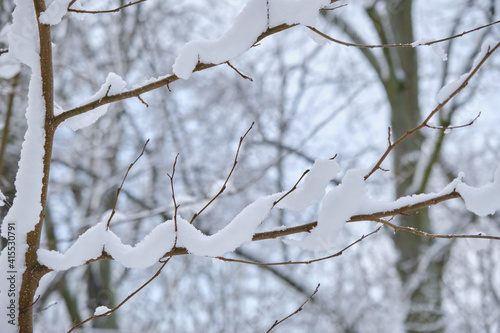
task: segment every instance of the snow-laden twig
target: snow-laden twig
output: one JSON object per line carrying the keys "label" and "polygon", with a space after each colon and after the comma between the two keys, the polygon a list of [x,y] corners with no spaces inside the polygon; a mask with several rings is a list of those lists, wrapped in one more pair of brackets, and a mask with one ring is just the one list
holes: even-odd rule
{"label": "snow-laden twig", "polygon": [[[136,98],[142,94],[159,88],[165,86],[169,87],[170,84],[180,79],[176,74],[170,74],[154,80],[150,80],[145,84],[137,88],[129,90],[86,103],[82,105],[66,111],[55,117],[54,124],[58,125],[67,119],[87,112],[104,105],[130,98]],[[298,23],[289,24],[285,23],[267,29],[260,34],[253,43],[251,47],[257,45],[262,40],[270,36],[299,25]],[[325,38],[335,42],[339,42],[345,45],[363,48],[388,47],[388,45],[369,45],[346,43],[332,38],[309,25],[308,28]],[[447,38],[425,43],[424,45],[429,45],[451,39],[457,38],[484,28],[500,23],[500,21],[496,21],[491,23]],[[202,71],[219,65],[222,63],[208,63],[198,62],[192,72]],[[412,47],[412,44],[394,44],[389,47]]]}

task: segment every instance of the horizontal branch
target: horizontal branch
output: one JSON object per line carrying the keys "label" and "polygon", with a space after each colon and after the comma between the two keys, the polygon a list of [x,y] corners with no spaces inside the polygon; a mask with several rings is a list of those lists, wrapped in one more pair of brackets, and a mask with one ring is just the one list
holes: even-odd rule
{"label": "horizontal branch", "polygon": [[[500,236],[492,236],[479,234],[473,235],[459,235],[455,234],[443,235],[431,234],[409,227],[398,226],[382,219],[385,217],[392,217],[400,215],[405,215],[409,212],[429,207],[445,201],[462,197],[459,193],[454,190],[452,192],[413,204],[386,211],[377,212],[370,214],[361,214],[352,216],[346,223],[366,221],[374,221],[382,223],[394,229],[412,233],[421,236],[431,238],[446,238],[450,239],[457,238],[471,238],[500,240]],[[270,239],[274,239],[290,235],[309,232],[317,226],[317,221],[284,229],[258,233],[254,234],[252,241],[256,241]],[[351,244],[346,248],[335,254],[327,257],[312,260],[305,262],[293,262],[297,264],[307,264],[341,255],[343,251],[363,240],[367,237],[378,232],[378,229],[368,234],[363,236],[355,242]],[[189,253],[187,249],[183,247],[175,247],[161,257],[166,258],[181,255],[188,255]],[[289,263],[256,263],[219,257],[220,260],[229,261],[266,266],[281,265]],[[86,264],[102,260],[113,260],[114,258],[104,250],[99,257],[87,261]],[[46,271],[51,271],[51,269],[45,267]]]}
{"label": "horizontal branch", "polygon": [[[404,206],[393,210],[373,213],[374,214],[361,214],[352,216],[347,222],[352,222],[371,221],[375,219],[392,216],[403,215],[409,212],[435,205],[442,202],[452,199],[459,198],[461,197],[459,193],[455,191],[432,199],[431,199],[410,205]],[[257,241],[262,240],[279,238],[285,236],[307,232],[309,232],[317,226],[317,221],[284,229],[258,233],[254,234],[252,241]],[[173,250],[165,254],[164,257],[189,254],[186,248],[174,248]]]}
{"label": "horizontal branch", "polygon": [[408,43],[384,44],[362,44],[346,42],[341,40],[336,39],[326,34],[311,26],[307,26],[307,28],[324,38],[335,43],[340,44],[346,46],[350,46],[360,48],[371,48],[369,49],[378,48],[390,48],[413,47],[423,45],[429,46],[435,44],[454,39],[458,38],[471,33],[500,23],[500,20],[472,29],[463,32],[452,36],[436,40],[434,40],[420,44]]}
{"label": "horizontal branch", "polygon": [[[414,204],[401,207],[393,210],[369,214],[353,215],[347,222],[353,222],[368,221],[385,217],[403,215],[409,212],[435,205],[448,200],[461,197],[459,193],[455,191],[452,192],[432,199],[431,199]],[[273,239],[294,234],[309,232],[317,226],[317,221],[285,229],[258,233],[256,233],[253,237],[252,241],[255,241],[269,239]]]}
{"label": "horizontal branch", "polygon": [[[179,79],[174,73],[149,84],[118,94],[104,97],[100,99],[72,109],[65,112],[55,117],[54,121],[56,126],[67,119],[92,110],[98,107],[111,103],[134,97],[136,98],[143,94],[164,86],[168,87],[170,83],[177,81]],[[333,38],[325,34],[313,27],[307,26],[310,30],[331,41],[344,45],[362,48],[397,47],[408,47],[413,46],[410,44],[371,45],[356,44],[343,42]],[[260,41],[272,35],[298,25],[299,24],[282,24],[268,29],[258,36],[253,46],[257,46]],[[489,24],[464,32],[460,34],[443,39],[429,42],[421,45],[428,45],[463,36],[464,35],[490,26],[499,23],[500,21],[496,21]],[[219,64],[207,63],[198,63],[193,72],[197,72],[227,63],[223,62]]]}
{"label": "horizontal branch", "polygon": [[281,262],[265,263],[254,261],[245,260],[228,258],[222,257],[216,257],[216,259],[223,261],[236,263],[249,264],[264,267],[274,266],[291,265],[308,265],[313,263],[330,259],[342,255],[345,251],[369,237],[377,233],[382,229],[382,225],[373,231],[365,235],[363,235],[358,239],[334,254],[323,257],[310,260],[302,261],[291,261]]}
{"label": "horizontal branch", "polygon": [[446,239],[464,238],[469,239],[483,239],[500,240],[500,236],[494,236],[484,235],[480,233],[475,235],[471,235],[443,234],[435,234],[429,233],[416,229],[412,227],[408,227],[396,225],[390,222],[383,219],[375,219],[371,221],[382,223],[392,228],[396,231],[402,231],[412,233],[418,236],[434,239],[439,239],[437,238]]}
{"label": "horizontal branch", "polygon": [[[120,10],[140,3],[145,1],[147,0],[136,0],[138,1],[130,2],[124,5],[113,9],[107,10],[93,10],[95,11],[89,10],[82,10],[70,8],[68,6],[68,12],[94,14],[111,13],[120,11]],[[69,5],[71,6],[74,2],[73,2]]]}
{"label": "horizontal branch", "polygon": [[[57,126],[65,120],[78,115],[88,112],[101,106],[131,98],[136,98],[143,94],[154,90],[164,86],[168,87],[170,83],[177,81],[180,78],[173,74],[135,89],[129,90],[119,94],[113,95],[107,95],[102,98],[64,112],[55,117],[54,120],[55,125]],[[255,46],[263,39],[277,33],[295,26],[299,24],[288,25],[284,24],[268,29],[264,32],[256,39]],[[222,64],[227,64],[223,62],[219,64],[208,63],[210,64],[198,63],[193,72],[197,72],[221,65]]]}

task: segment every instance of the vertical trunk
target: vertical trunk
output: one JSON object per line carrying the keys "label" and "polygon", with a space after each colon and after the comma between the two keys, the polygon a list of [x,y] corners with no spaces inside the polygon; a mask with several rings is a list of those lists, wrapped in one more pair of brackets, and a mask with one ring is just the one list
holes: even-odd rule
{"label": "vertical trunk", "polygon": [[[39,264],[37,258],[37,251],[40,244],[41,232],[44,215],[44,209],[46,202],[49,176],[50,164],[55,127],[53,123],[53,79],[52,56],[51,29],[49,25],[42,24],[38,21],[38,27],[40,47],[40,59],[43,95],[45,110],[45,123],[44,125],[45,135],[43,165],[43,176],[41,198],[41,205],[42,209],[39,216],[39,220],[34,229],[27,234],[27,244],[28,248],[25,255],[25,264],[26,268],[22,276],[19,300],[19,314],[18,323],[20,332],[33,332],[33,311],[34,297],[40,280],[43,275],[47,273],[48,269]],[[37,18],[46,8],[44,0],[34,0],[33,2]]]}
{"label": "vertical trunk", "polygon": [[[391,124],[394,137],[399,138],[408,130],[415,127],[421,122],[419,105],[418,70],[417,54],[415,48],[397,48],[390,51],[393,68],[391,78],[385,84],[391,108]],[[415,290],[410,291],[411,303],[406,322],[408,332],[442,332],[443,328],[440,322],[441,316],[441,276],[444,262],[433,260],[425,270]],[[422,136],[417,133],[397,146],[394,151],[393,170],[396,176],[396,197],[407,195],[411,185],[422,144]],[[400,254],[397,268],[403,282],[407,287],[410,279],[415,278],[417,266],[429,243],[428,239],[407,233],[399,233],[395,238],[395,244]],[[387,0],[389,22],[395,42],[410,42],[414,40],[412,22],[412,0]],[[426,231],[430,231],[430,222],[428,210],[424,209],[415,214],[399,218],[401,224],[414,227]]]}

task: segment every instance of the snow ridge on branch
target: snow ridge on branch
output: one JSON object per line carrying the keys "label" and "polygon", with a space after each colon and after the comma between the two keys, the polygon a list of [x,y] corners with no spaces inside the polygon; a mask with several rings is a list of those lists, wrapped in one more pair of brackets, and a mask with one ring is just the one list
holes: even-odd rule
{"label": "snow ridge on branch", "polygon": [[[280,192],[258,199],[246,207],[225,227],[213,235],[205,235],[188,221],[177,216],[177,233],[172,221],[166,221],[155,228],[140,242],[134,246],[123,244],[117,235],[107,228],[106,219],[82,234],[74,244],[64,253],[42,249],[38,250],[38,258],[40,263],[54,270],[64,270],[84,264],[89,261],[100,257],[105,253],[126,267],[143,269],[151,266],[175,247],[185,248],[188,253],[201,256],[219,257],[251,241],[258,227],[269,214],[275,203],[287,192]],[[368,196],[364,178],[365,169],[353,169],[348,171],[340,184],[324,195],[327,184],[339,171],[339,165],[333,160],[317,160],[305,180],[303,186],[291,195],[289,200],[282,200],[277,206],[283,209],[305,208],[303,203],[296,205],[297,202],[306,202],[310,206],[323,197],[317,225],[302,241],[285,241],[311,251],[327,251],[336,247],[336,237],[345,223],[354,215],[369,215],[401,208],[437,198],[457,191],[463,198],[467,209],[476,214],[482,216],[494,213],[500,209],[500,166],[497,170],[494,181],[479,188],[468,186],[462,182],[463,173],[437,193],[420,194],[403,197],[395,201],[385,202],[376,201]],[[486,195],[489,199],[484,201]]]}
{"label": "snow ridge on branch", "polygon": [[188,79],[198,63],[213,64],[225,63],[241,55],[253,46],[260,35],[268,29],[284,24],[295,25],[314,26],[320,9],[330,4],[330,0],[250,0],[244,8],[236,18],[232,27],[218,39],[210,41],[191,41],[183,46],[173,66],[174,74],[183,79]]}

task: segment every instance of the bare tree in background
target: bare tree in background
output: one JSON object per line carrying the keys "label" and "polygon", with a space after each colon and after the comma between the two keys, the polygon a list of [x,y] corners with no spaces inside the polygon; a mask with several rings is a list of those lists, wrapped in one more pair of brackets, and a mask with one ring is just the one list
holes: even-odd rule
{"label": "bare tree in background", "polygon": [[[362,297],[372,291],[390,294],[391,283],[381,286],[357,273],[374,273],[369,266],[354,269],[344,262],[333,263],[343,252],[333,252],[332,263],[322,262],[334,272],[336,293],[348,296],[333,301],[311,292],[316,281],[308,281],[295,266],[278,267],[288,262],[311,263],[311,257],[294,247],[277,243],[260,245],[260,241],[236,250],[232,258],[218,258],[254,266],[213,265],[190,257],[185,248],[175,246],[161,258],[152,280],[165,282],[151,291],[142,288],[138,273],[120,266],[106,250],[79,269],[60,272],[38,299],[34,297],[40,279],[53,269],[39,264],[36,253],[40,246],[63,252],[82,234],[111,210],[119,209],[111,228],[125,244],[136,244],[158,224],[174,222],[179,207],[183,216],[198,214],[193,225],[208,234],[214,234],[257,196],[278,192],[293,193],[298,178],[318,157],[329,158],[339,152],[337,159],[352,169],[380,161],[365,177],[371,182],[384,183],[385,153],[391,153],[395,198],[438,190],[439,186],[430,188],[432,172],[438,164],[442,175],[455,177],[458,171],[442,161],[445,129],[456,123],[454,115],[467,105],[460,96],[475,93],[476,83],[455,89],[461,94],[432,111],[420,90],[423,81],[416,48],[389,44],[410,43],[415,40],[411,1],[377,1],[361,10],[379,40],[366,39],[357,29],[357,22],[345,19],[341,8],[330,12],[336,1],[326,8],[322,23],[335,23],[357,46],[375,73],[364,76],[366,67],[352,70],[344,68],[349,61],[360,61],[360,57],[338,64],[331,60],[343,46],[319,46],[303,38],[303,32],[292,35],[294,24],[267,26],[248,53],[255,56],[217,64],[199,62],[194,78],[180,83],[176,75],[169,75],[125,92],[106,94],[99,100],[78,106],[100,86],[109,72],[116,72],[128,82],[141,82],[150,77],[168,73],[180,45],[163,37],[165,30],[184,42],[197,37],[216,38],[226,29],[216,26],[227,14],[215,14],[214,22],[202,22],[208,9],[202,5],[143,2],[128,4],[122,1],[112,15],[91,2],[98,9],[86,11],[73,7],[74,1],[68,7],[87,18],[82,22],[66,17],[55,27],[38,22],[45,114],[44,180],[41,195],[42,212],[34,231],[29,233],[26,263],[29,272],[23,275],[18,309],[20,331],[32,331],[33,314],[42,323],[50,321],[50,298],[57,292],[66,307],[70,323],[90,322],[97,327],[117,328],[133,319],[120,316],[122,301],[131,302],[135,299],[124,296],[130,289],[147,293],[146,300],[160,298],[157,302],[181,314],[191,305],[203,308],[204,315],[177,318],[170,316],[168,325],[163,315],[155,318],[154,307],[147,312],[155,320],[152,329],[182,327],[189,332],[214,322],[214,329],[237,330],[245,327],[273,329],[272,322],[255,324],[260,315],[246,316],[249,308],[262,308],[251,304],[253,294],[265,301],[270,292],[278,295],[267,307],[282,310],[271,313],[277,326],[287,325],[278,319],[299,320],[297,306],[316,309],[305,315],[299,325],[320,329],[333,322],[338,331],[365,330],[371,322],[373,331],[387,331],[391,318],[376,319],[367,304],[378,304],[370,295],[364,304],[357,304],[348,295]],[[447,326],[442,313],[442,278],[451,249],[452,240],[443,246],[430,238],[459,238],[463,230],[451,227],[449,235],[434,236],[435,222],[426,207],[460,197],[456,190],[435,200],[370,214],[350,216],[348,222],[379,221],[398,231],[394,237],[380,234],[364,241],[375,229],[367,223],[361,233],[350,228],[340,243],[347,254],[353,252],[360,267],[370,253],[356,252],[358,243],[368,244],[374,237],[393,238],[400,256],[396,267],[412,305],[406,319],[407,331],[441,331]],[[26,93],[29,73],[22,72],[2,81],[2,115],[5,119],[3,133],[12,133],[2,143],[2,189],[8,197],[14,197],[13,176],[14,160],[21,140],[22,118]],[[317,207],[298,215],[287,210],[273,210],[270,224],[254,236],[254,241],[313,231],[316,226]],[[498,44],[483,55],[485,62],[470,68],[483,43],[492,30],[484,26],[495,21],[495,4],[484,0],[482,30],[473,33],[480,37],[465,60],[451,70],[445,61],[438,89],[453,77],[469,72],[479,77],[474,71],[496,59],[491,57]],[[385,91],[391,115],[390,134],[369,128],[362,115],[355,116],[347,111],[376,106],[364,100],[363,93],[378,80]],[[113,109],[91,128],[73,132],[57,128],[66,120],[112,102]],[[338,142],[351,140],[346,133],[330,134],[337,124],[378,135],[384,140],[367,140],[348,155]],[[444,37],[453,37],[446,44],[449,57],[464,58],[452,46],[461,42],[462,22],[458,18]],[[216,299],[224,311],[238,318],[239,325],[226,323],[210,301]],[[324,39],[338,32],[328,24],[329,36],[311,27],[311,34]],[[469,233],[467,237],[498,239],[496,229],[480,236]],[[345,99],[338,106],[326,97],[332,91]],[[3,1],[1,23],[14,6]],[[45,9],[45,1],[34,1],[37,18]],[[111,312],[93,315],[94,308],[104,304]],[[353,292],[350,282],[356,280],[367,289]],[[216,2],[212,11],[222,13],[227,3]],[[204,211],[202,207],[213,198],[219,206]],[[433,114],[441,123],[435,126],[425,118]],[[254,120],[256,124],[238,145],[238,141]],[[429,151],[429,132],[438,133]],[[491,274],[484,256],[483,276]],[[128,167],[142,150],[138,166]],[[275,282],[280,291],[262,287]],[[420,154],[430,156],[422,168]],[[186,257],[181,263],[169,259],[181,255]],[[163,267],[170,268],[172,273],[158,275]],[[475,6],[469,2],[464,2],[463,11]],[[465,212],[453,218],[471,219]],[[77,281],[86,281],[84,292]],[[117,187],[121,196],[116,207]],[[275,260],[279,265],[262,265]],[[217,294],[211,286],[219,283]],[[332,75],[323,69],[334,68]],[[61,115],[53,108],[66,110]],[[398,215],[399,225],[391,219]],[[150,144],[143,150],[147,138]]]}

